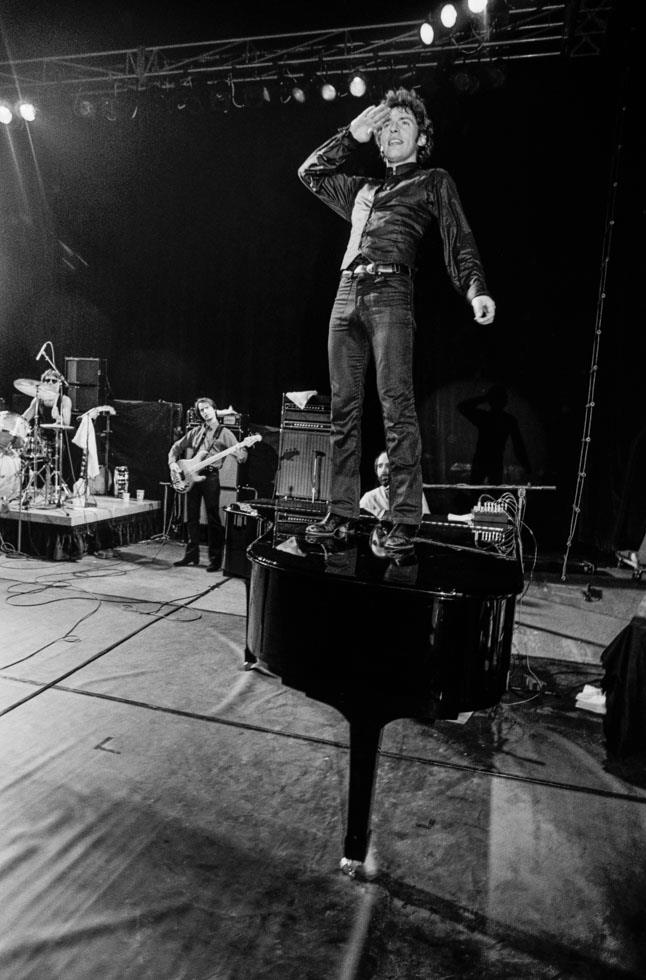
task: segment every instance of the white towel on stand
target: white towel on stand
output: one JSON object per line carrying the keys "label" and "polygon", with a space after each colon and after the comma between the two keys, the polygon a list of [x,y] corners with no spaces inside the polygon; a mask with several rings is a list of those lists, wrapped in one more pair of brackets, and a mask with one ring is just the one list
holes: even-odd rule
{"label": "white towel on stand", "polygon": [[82,449],[86,456],[86,473],[88,481],[94,478],[100,473],[98,458],[96,436],[93,422],[89,411],[81,417],[77,431],[73,437],[72,442]]}

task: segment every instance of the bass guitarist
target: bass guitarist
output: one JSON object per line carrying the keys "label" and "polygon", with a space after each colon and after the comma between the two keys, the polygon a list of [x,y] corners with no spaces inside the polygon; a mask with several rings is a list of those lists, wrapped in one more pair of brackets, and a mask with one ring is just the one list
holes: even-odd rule
{"label": "bass guitarist", "polygon": [[[224,532],[219,511],[220,486],[219,473],[223,459],[203,469],[201,475],[205,478],[193,483],[187,493],[187,543],[184,557],[175,562],[175,566],[199,565],[200,551],[200,529],[199,525],[201,501],[204,500],[207,519],[208,564],[206,572],[217,572],[221,567],[223,558]],[[201,397],[196,400],[194,408],[202,424],[195,426],[171,446],[168,457],[171,478],[174,484],[182,480],[181,460],[192,454],[214,455],[237,444],[234,434],[219,423],[215,402],[209,397]],[[241,464],[247,457],[247,449],[243,447],[233,453]]]}

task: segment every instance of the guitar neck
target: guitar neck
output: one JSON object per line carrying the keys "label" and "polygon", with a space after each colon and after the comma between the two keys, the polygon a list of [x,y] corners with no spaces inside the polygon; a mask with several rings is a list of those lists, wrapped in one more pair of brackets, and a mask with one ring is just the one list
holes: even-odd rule
{"label": "guitar neck", "polygon": [[240,449],[242,444],[238,443],[237,444],[204,459],[196,465],[193,469],[195,473],[227,456],[235,451]]}

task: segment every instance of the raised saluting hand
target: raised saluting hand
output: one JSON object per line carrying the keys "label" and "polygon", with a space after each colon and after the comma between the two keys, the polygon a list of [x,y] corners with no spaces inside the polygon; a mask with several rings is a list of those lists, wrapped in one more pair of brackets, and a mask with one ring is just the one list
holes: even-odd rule
{"label": "raised saluting hand", "polygon": [[349,126],[352,136],[359,142],[368,142],[373,134],[373,133],[378,132],[389,119],[391,110],[385,105],[381,104],[376,106],[370,106],[353,119]]}

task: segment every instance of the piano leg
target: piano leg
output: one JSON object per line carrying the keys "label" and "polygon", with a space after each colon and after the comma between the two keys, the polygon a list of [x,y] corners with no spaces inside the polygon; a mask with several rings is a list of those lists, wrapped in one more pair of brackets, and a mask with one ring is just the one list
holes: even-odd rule
{"label": "piano leg", "polygon": [[344,846],[344,856],[341,862],[341,867],[344,872],[352,876],[356,873],[357,866],[365,861],[370,837],[370,819],[376,772],[376,764],[383,728],[383,724],[375,719],[363,718],[350,720],[350,767],[347,824]]}
{"label": "piano leg", "polygon": [[[247,671],[251,670],[258,659],[251,653],[248,646],[245,646],[244,661],[244,669]],[[249,612],[250,588],[249,577],[245,577],[246,612],[247,620],[248,622]]]}

